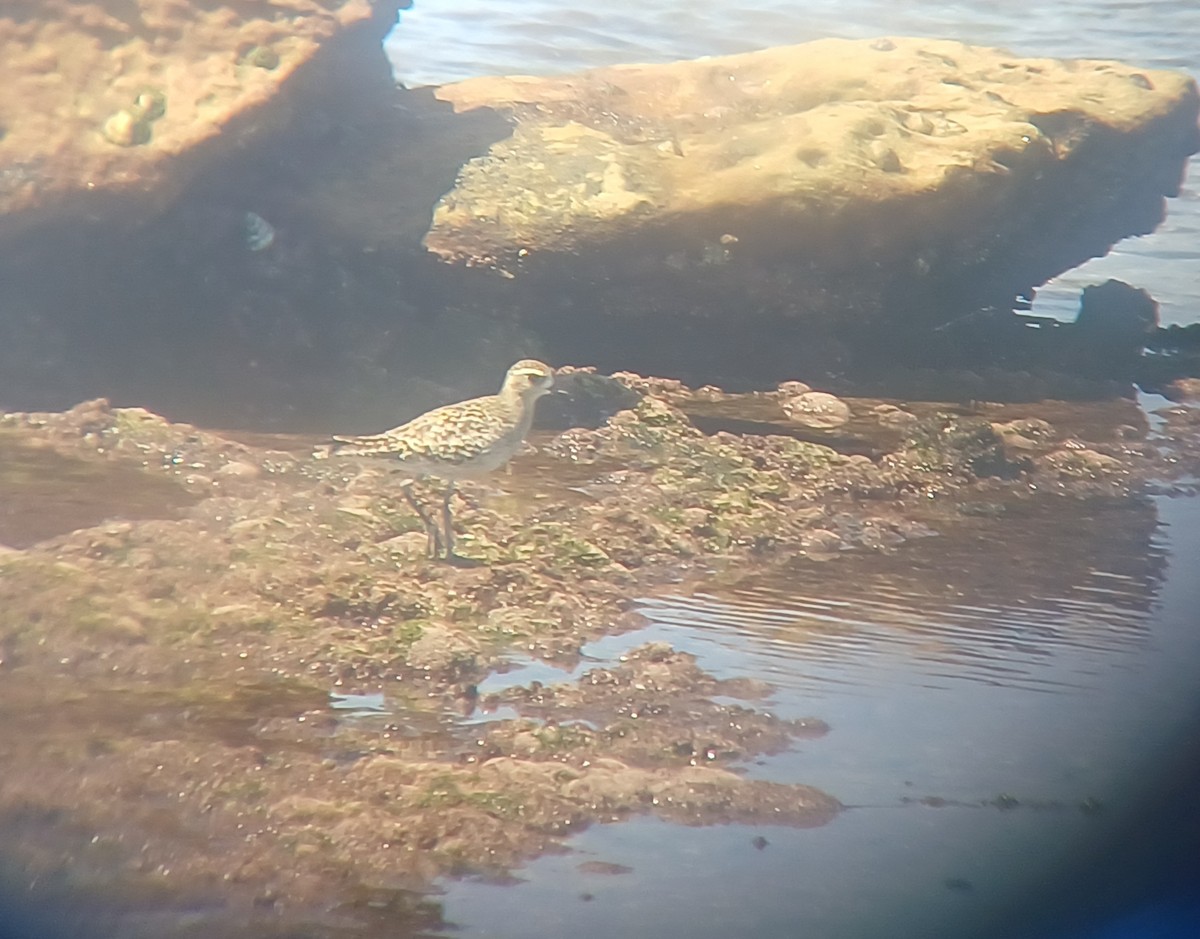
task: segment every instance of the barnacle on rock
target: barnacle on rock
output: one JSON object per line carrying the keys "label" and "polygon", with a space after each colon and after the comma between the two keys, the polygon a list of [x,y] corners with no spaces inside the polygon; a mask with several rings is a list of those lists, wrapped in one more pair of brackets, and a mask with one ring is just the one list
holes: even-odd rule
{"label": "barnacle on rock", "polygon": [[110,116],[102,125],[102,134],[109,142],[122,147],[130,147],[144,144],[149,142],[151,134],[149,121],[130,108],[123,108]]}
{"label": "barnacle on rock", "polygon": [[154,121],[164,116],[166,109],[166,96],[162,91],[155,89],[145,89],[136,96],[132,110],[134,114],[139,115],[143,121]]}
{"label": "barnacle on rock", "polygon": [[281,60],[278,52],[268,46],[254,46],[243,55],[241,63],[266,70],[273,70],[279,66]]}
{"label": "barnacle on rock", "polygon": [[129,147],[147,144],[151,138],[151,124],[163,116],[166,110],[166,95],[157,89],[147,89],[138,93],[131,106],[118,110],[105,120],[101,132],[105,139],[118,146]]}

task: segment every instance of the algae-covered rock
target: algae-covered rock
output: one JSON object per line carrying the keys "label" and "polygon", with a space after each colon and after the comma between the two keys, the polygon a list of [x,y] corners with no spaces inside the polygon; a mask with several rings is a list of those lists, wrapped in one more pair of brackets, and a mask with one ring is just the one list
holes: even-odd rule
{"label": "algae-covered rock", "polygon": [[[884,41],[825,39],[807,44],[663,65],[625,65],[558,77],[477,78],[439,88],[436,95],[462,111],[488,106],[511,113],[515,134],[469,164],[437,210],[427,244],[448,258],[516,259],[517,253],[571,253],[655,229],[663,259],[680,250],[688,267],[719,266],[768,250],[779,257],[822,237],[824,258],[836,258],[841,241],[817,221],[912,195],[924,200],[922,236],[941,241],[932,224],[966,235],[964,206],[945,205],[941,217],[933,210],[939,192],[953,189],[967,202],[985,196],[994,212],[1005,211],[992,197],[1041,175],[1060,167],[1098,185],[1100,166],[1075,167],[1073,158],[1101,136],[1156,137],[1169,115],[1179,121],[1157,155],[1177,162],[1194,139],[1195,87],[1184,73],[1143,70],[1113,62],[1022,59],[1004,51],[945,40],[895,38]],[[874,255],[913,254],[912,233],[875,226]],[[1104,170],[1128,173],[1132,168],[1115,161]],[[791,220],[787,227],[768,228],[770,218]],[[785,243],[762,244],[768,229]],[[1015,218],[991,226],[1006,230]],[[1012,212],[1028,211],[1023,200]]]}
{"label": "algae-covered rock", "polygon": [[[329,909],[384,909],[395,921],[430,923],[430,911],[406,896],[448,875],[503,878],[527,859],[565,846],[581,828],[646,812],[677,823],[824,824],[841,809],[835,793],[749,778],[740,772],[749,762],[827,732],[819,717],[789,720],[772,713],[765,681],[721,678],[666,642],[643,643],[605,661],[587,644],[646,625],[635,599],[701,582],[705,589],[754,577],[859,579],[863,552],[908,579],[907,540],[939,530],[949,544],[924,560],[940,590],[956,549],[955,525],[973,537],[1038,539],[1047,501],[1123,493],[1156,472],[1194,473],[1200,465],[1200,419],[1190,407],[1164,413],[1173,449],[1162,454],[1132,431],[1128,409],[893,404],[914,419],[878,438],[891,443],[874,457],[775,433],[703,432],[688,415],[697,398],[724,408],[732,398],[711,387],[700,394],[670,381],[628,378],[638,402],[596,428],[571,430],[514,459],[513,476],[463,482],[456,524],[475,564],[442,564],[402,549],[406,530],[423,537],[394,477],[384,472],[351,476],[338,467],[93,400],[63,413],[4,414],[0,437],[68,466],[84,461],[196,490],[173,517],[74,519],[17,551],[0,552],[0,763],[0,815],[22,823],[8,828],[5,849],[29,883],[53,876],[102,885],[108,898],[152,888],[155,899],[194,910],[196,895],[219,884],[223,914],[256,916],[286,895],[288,905],[270,914],[327,917]],[[1,499],[28,499],[41,473],[8,477]],[[853,401],[855,421],[878,427],[878,402]],[[778,416],[778,397],[745,396],[746,405]],[[1148,535],[1154,525],[1141,501],[1132,504]],[[1024,540],[1011,563],[1029,564]]]}
{"label": "algae-covered rock", "polygon": [[[1200,143],[1195,124],[1200,97],[1190,76],[1107,61],[1036,59],[948,40],[895,37],[880,41],[832,39],[741,54],[657,65],[624,65],[561,76],[480,77],[440,87],[435,94],[462,115],[497,112],[509,119],[513,131],[466,164],[437,207],[424,245],[451,264],[495,268],[521,285],[519,316],[540,326],[560,356],[679,374],[703,375],[698,363],[776,380],[790,358],[819,366],[831,344],[869,345],[878,330],[942,323],[964,311],[1011,304],[1013,297],[1098,254],[1126,235],[1149,231],[1162,215],[1162,197],[1176,195],[1186,158]],[[588,304],[575,304],[560,288],[565,281],[587,285]],[[475,279],[479,303],[506,301]]]}
{"label": "algae-covered rock", "polygon": [[428,624],[422,627],[419,637],[409,646],[406,662],[408,666],[428,671],[447,671],[453,669],[468,669],[474,665],[480,648],[479,643],[459,631],[443,625]]}
{"label": "algae-covered rock", "polygon": [[990,423],[981,419],[964,418],[946,414],[932,417],[915,425],[910,432],[906,454],[924,469],[934,472],[964,473],[974,477],[997,477],[1010,478],[1020,474],[1029,468],[1029,462],[1019,455],[1013,456],[1006,450],[1001,437]]}

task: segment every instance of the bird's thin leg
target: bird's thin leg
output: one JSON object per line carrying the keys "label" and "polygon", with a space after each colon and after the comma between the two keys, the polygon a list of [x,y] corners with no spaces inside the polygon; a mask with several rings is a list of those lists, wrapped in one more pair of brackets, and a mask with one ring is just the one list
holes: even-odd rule
{"label": "bird's thin leg", "polygon": [[404,483],[401,488],[403,494],[408,502],[420,519],[426,531],[428,540],[427,551],[427,556],[431,558],[439,558],[442,553],[442,540],[439,530],[428,513],[415,497],[410,483]]}
{"label": "bird's thin leg", "polygon": [[450,504],[452,497],[456,490],[455,483],[451,481],[444,495],[442,510],[443,522],[445,533],[445,543],[446,547],[445,556],[448,560],[454,553],[454,536]]}

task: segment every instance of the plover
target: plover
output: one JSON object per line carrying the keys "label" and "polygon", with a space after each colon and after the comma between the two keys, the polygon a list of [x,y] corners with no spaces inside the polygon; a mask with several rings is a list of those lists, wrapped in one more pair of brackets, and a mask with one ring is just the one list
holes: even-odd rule
{"label": "plover", "polygon": [[[540,361],[524,358],[509,368],[499,393],[434,408],[393,429],[374,435],[333,437],[331,445],[320,456],[363,456],[395,459],[410,477],[402,484],[402,491],[427,531],[429,557],[451,559],[455,553],[450,502],[458,481],[483,475],[503,466],[519,451],[532,423],[536,400],[550,391],[554,382],[553,369]],[[417,499],[411,487],[413,478],[435,477],[448,483],[443,497],[441,530]]]}

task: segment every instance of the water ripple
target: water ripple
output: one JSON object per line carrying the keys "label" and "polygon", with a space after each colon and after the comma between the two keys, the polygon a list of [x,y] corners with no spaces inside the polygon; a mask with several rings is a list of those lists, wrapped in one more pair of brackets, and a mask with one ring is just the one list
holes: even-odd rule
{"label": "water ripple", "polygon": [[1005,603],[977,596],[947,597],[893,583],[871,581],[839,584],[836,593],[816,594],[794,585],[751,586],[716,593],[702,591],[645,598],[641,611],[674,642],[694,651],[707,644],[725,649],[726,668],[755,675],[764,670],[787,676],[783,683],[803,687],[829,683],[873,687],[880,667],[910,683],[969,681],[1049,691],[1091,686],[1114,663],[1103,661],[1136,650],[1145,643],[1152,605],[1147,598],[1153,582],[1096,570],[1060,594],[1017,596]]}

